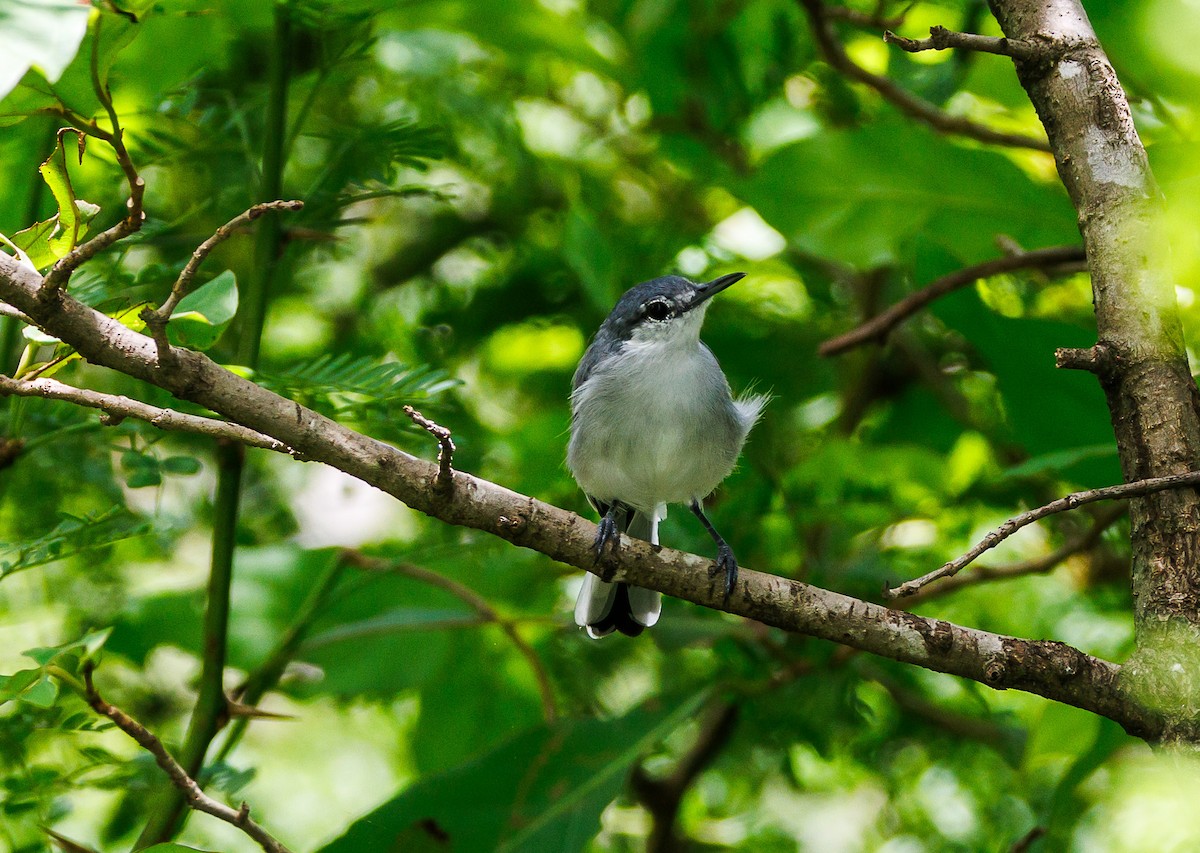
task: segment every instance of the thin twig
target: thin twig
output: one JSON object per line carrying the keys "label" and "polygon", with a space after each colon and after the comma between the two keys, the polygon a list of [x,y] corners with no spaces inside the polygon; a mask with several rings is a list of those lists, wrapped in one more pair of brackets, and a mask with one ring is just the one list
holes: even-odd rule
{"label": "thin twig", "polygon": [[550,680],[536,652],[520,634],[511,620],[503,616],[482,596],[467,586],[434,571],[409,563],[389,561],[371,557],[353,550],[345,550],[342,556],[343,562],[361,569],[399,574],[446,591],[475,610],[483,622],[497,625],[526,659],[538,685],[542,703],[544,719],[548,722],[553,722],[557,719],[559,712]]}
{"label": "thin twig", "polygon": [[990,533],[963,555],[920,578],[908,581],[895,588],[885,590],[884,597],[890,599],[910,596],[931,582],[954,575],[987,551],[995,547],[1022,528],[1053,514],[1074,509],[1085,504],[1106,500],[1129,499],[1175,488],[1200,485],[1200,471],[1190,471],[1184,473],[1147,479],[1070,494],[1066,496],[1012,518]]}
{"label": "thin twig", "polygon": [[872,341],[883,341],[892,330],[912,315],[940,297],[981,279],[1022,269],[1056,267],[1086,263],[1086,257],[1083,247],[1061,246],[1040,249],[1006,256],[955,271],[939,278],[917,291],[910,294],[884,311],[852,330],[822,343],[817,351],[823,356],[833,356]]}
{"label": "thin twig", "polygon": [[828,17],[826,8],[821,0],[798,0],[809,16],[816,41],[826,61],[831,66],[846,76],[875,90],[884,98],[906,114],[929,125],[939,131],[968,137],[986,143],[1051,152],[1050,143],[1041,139],[998,131],[963,117],[952,115],[901,87],[887,76],[877,75],[861,67],[850,58],[838,37]]}
{"label": "thin twig", "polygon": [[248,806],[244,803],[236,810],[206,795],[197,783],[171,755],[159,739],[143,725],[120,709],[104,700],[94,686],[91,665],[85,664],[82,672],[85,689],[85,698],[90,707],[99,714],[106,717],[151,754],[175,787],[179,789],[192,809],[209,814],[238,828],[262,847],[268,853],[291,853],[291,851],[251,818]]}
{"label": "thin twig", "polygon": [[404,405],[403,410],[413,422],[424,429],[436,438],[439,444],[438,465],[439,466],[436,483],[440,490],[447,490],[452,486],[453,476],[452,462],[455,449],[450,430],[429,420],[413,407],[409,405]]}
{"label": "thin twig", "polygon": [[60,400],[102,411],[101,421],[107,426],[115,426],[126,416],[145,421],[162,430],[185,432],[232,440],[250,446],[295,455],[294,451],[282,442],[239,424],[157,407],[124,396],[107,394],[79,388],[50,379],[23,381],[0,376],[0,396],[37,397]]}
{"label": "thin twig", "polygon": [[1002,565],[977,567],[968,574],[949,578],[936,586],[927,588],[903,599],[903,609],[910,609],[929,600],[939,598],[963,588],[985,582],[1047,573],[1072,556],[1091,550],[1099,541],[1105,531],[1127,514],[1127,506],[1117,505],[1098,513],[1093,524],[1083,533],[1068,541],[1058,548],[1040,557]]}
{"label": "thin twig", "polygon": [[254,205],[218,228],[211,236],[198,246],[176,280],[168,297],[157,309],[144,309],[140,314],[153,334],[161,354],[169,349],[165,336],[165,329],[180,301],[191,292],[193,279],[199,267],[216,246],[231,236],[236,230],[258,218],[268,211],[298,211],[304,207],[303,202],[298,200],[277,200]]}
{"label": "thin twig", "polygon": [[1033,58],[1037,53],[1036,47],[1026,41],[952,31],[940,26],[932,26],[930,30],[930,38],[917,40],[899,36],[888,28],[885,32],[883,38],[885,42],[895,45],[906,52],[915,53],[930,50],[963,49],[1005,56],[1015,59],[1026,60]]}

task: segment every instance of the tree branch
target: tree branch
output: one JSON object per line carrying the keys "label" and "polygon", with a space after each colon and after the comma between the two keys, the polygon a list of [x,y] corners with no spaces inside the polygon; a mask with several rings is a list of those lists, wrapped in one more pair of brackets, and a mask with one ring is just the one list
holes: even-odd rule
{"label": "tree branch", "polygon": [[179,302],[191,292],[193,279],[199,267],[215,247],[235,233],[239,229],[270,211],[300,211],[303,207],[303,202],[296,200],[277,200],[254,205],[218,228],[211,236],[198,246],[176,280],[168,297],[157,309],[145,308],[141,314],[164,355],[170,348],[165,337],[165,329]]}
{"label": "tree branch", "polygon": [[930,30],[930,38],[917,40],[896,35],[890,28],[885,31],[883,38],[886,43],[892,44],[907,52],[913,53],[931,50],[962,49],[1005,56],[1016,59],[1028,60],[1037,56],[1037,48],[1027,41],[1001,38],[952,31],[940,26],[932,26]]}
{"label": "tree branch", "polygon": [[838,37],[828,16],[826,8],[821,0],[799,0],[809,18],[817,44],[829,65],[851,79],[868,86],[907,115],[925,123],[939,131],[969,137],[985,143],[1050,152],[1050,147],[1046,141],[1017,134],[1011,134],[995,130],[966,118],[951,115],[901,87],[888,77],[871,73],[857,64],[850,58]]}
{"label": "tree branch", "polygon": [[1117,505],[1097,514],[1094,523],[1082,534],[1066,542],[1058,548],[1040,557],[1002,565],[977,567],[969,574],[950,577],[933,587],[927,587],[904,598],[903,605],[907,610],[929,600],[943,597],[962,588],[993,580],[1005,580],[1028,575],[1047,573],[1072,556],[1092,549],[1098,543],[1104,532],[1127,514],[1128,508],[1123,505]]}
{"label": "tree branch", "polygon": [[455,448],[450,430],[426,418],[412,406],[406,404],[402,409],[414,423],[424,429],[436,439],[439,445],[438,462],[438,471],[436,482],[440,490],[447,491],[453,487],[453,479],[454,473],[452,465]]}
{"label": "tree branch", "polygon": [[207,796],[196,782],[171,755],[159,739],[144,726],[117,707],[105,701],[96,689],[92,679],[92,666],[86,663],[83,668],[86,701],[93,710],[106,717],[153,756],[175,787],[181,791],[190,808],[209,814],[236,827],[259,844],[266,853],[292,853],[287,848],[250,817],[249,807],[244,803],[236,810]]}
{"label": "tree branch", "polygon": [[106,425],[115,425],[128,416],[145,422],[165,431],[178,431],[231,440],[250,446],[295,455],[293,451],[281,442],[238,424],[156,407],[124,396],[101,393],[64,384],[52,379],[21,381],[0,375],[0,396],[36,397],[61,400],[85,407],[97,409],[103,412],[101,420]]}
{"label": "tree branch", "polygon": [[1153,478],[1086,491],[1073,493],[1010,519],[986,536],[966,553],[936,570],[885,592],[885,597],[891,599],[910,596],[928,584],[939,579],[953,576],[988,550],[992,549],[1022,528],[1053,514],[1074,509],[1080,506],[1098,501],[1134,498],[1182,487],[1200,485],[1200,470]]}
{"label": "tree branch", "polygon": [[[280,441],[307,457],[324,462],[388,493],[413,508],[451,524],[479,529],[586,571],[597,571],[592,548],[597,527],[579,516],[460,471],[448,497],[435,489],[437,466],[358,433],[227,371],[203,354],[178,347],[169,369],[159,368],[154,341],[66,295],[50,303],[36,299],[42,277],[0,253],[0,300],[10,302],[90,361],[142,379]],[[968,678],[994,687],[1020,689],[1107,716],[1138,736],[1153,738],[1162,730],[1160,713],[1140,705],[1118,682],[1120,667],[1058,642],[1025,640],[967,628],[889,608],[785,578],[743,569],[726,608],[721,585],[709,576],[709,559],[625,538],[613,565],[617,578],[715,609],[723,609],[779,628],[837,642],[889,658]]]}
{"label": "tree branch", "polygon": [[819,346],[818,353],[826,357],[840,354],[871,341],[882,342],[894,328],[937,299],[981,279],[1022,269],[1056,267],[1068,264],[1087,263],[1083,247],[1061,246],[1008,255],[958,270],[936,279],[850,331],[825,341]]}

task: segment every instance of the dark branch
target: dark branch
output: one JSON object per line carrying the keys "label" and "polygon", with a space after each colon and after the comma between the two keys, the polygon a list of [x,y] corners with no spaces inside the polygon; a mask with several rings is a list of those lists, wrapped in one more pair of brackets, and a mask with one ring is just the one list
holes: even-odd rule
{"label": "dark branch", "polygon": [[1049,142],[1040,139],[997,131],[966,118],[952,115],[904,89],[886,76],[873,74],[860,66],[850,58],[827,16],[827,10],[821,0],[798,0],[808,15],[817,44],[829,65],[851,79],[868,86],[907,115],[925,123],[939,131],[969,137],[985,143],[1050,152]]}
{"label": "dark branch", "polygon": [[931,50],[962,49],[1005,56],[1015,59],[1028,60],[1037,56],[1037,48],[1028,42],[952,31],[940,26],[932,26],[930,30],[930,38],[917,40],[900,36],[888,29],[883,36],[885,42],[895,45],[905,51],[913,53]]}
{"label": "dark branch", "polygon": [[268,853],[292,853],[287,848],[250,817],[248,806],[244,803],[236,810],[209,797],[170,754],[160,740],[144,726],[117,707],[105,701],[94,686],[91,665],[84,664],[83,673],[86,701],[93,710],[107,718],[152,755],[173,784],[180,790],[191,808],[211,815],[236,827],[256,842]]}
{"label": "dark branch", "polygon": [[884,311],[852,330],[822,343],[818,351],[821,356],[834,356],[871,341],[882,342],[895,327],[937,299],[981,279],[1004,273],[1023,269],[1057,267],[1087,263],[1083,247],[1063,246],[1046,248],[1006,256],[955,271],[939,278],[896,303]]}
{"label": "dark branch", "polygon": [[1143,496],[1171,489],[1200,485],[1200,470],[1141,480],[1133,482],[1074,493],[1012,518],[986,536],[966,553],[936,570],[885,592],[886,598],[899,598],[911,595],[933,581],[955,575],[985,552],[995,547],[1022,528],[1051,515],[1097,501],[1126,499]]}

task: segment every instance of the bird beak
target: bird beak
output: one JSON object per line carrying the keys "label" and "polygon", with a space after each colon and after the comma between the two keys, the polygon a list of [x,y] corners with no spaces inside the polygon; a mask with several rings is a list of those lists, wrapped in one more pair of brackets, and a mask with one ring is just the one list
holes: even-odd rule
{"label": "bird beak", "polygon": [[710,282],[697,285],[696,290],[690,303],[684,311],[689,311],[701,305],[718,293],[744,278],[746,274],[741,272],[737,272],[722,276]]}

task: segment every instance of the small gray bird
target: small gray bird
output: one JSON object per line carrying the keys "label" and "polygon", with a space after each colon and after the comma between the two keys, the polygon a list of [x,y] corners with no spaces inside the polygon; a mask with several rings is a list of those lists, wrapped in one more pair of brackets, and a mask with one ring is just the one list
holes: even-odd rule
{"label": "small gray bird", "polygon": [[[620,532],[658,544],[658,523],[667,516],[667,504],[686,503],[718,545],[713,573],[724,572],[726,600],[737,579],[737,562],[732,550],[704,515],[701,502],[732,471],[747,436],[766,402],[765,396],[745,395],[735,400],[716,358],[698,338],[709,299],[745,276],[735,272],[702,285],[678,276],[664,276],[635,286],[621,297],[584,355],[573,378],[571,435],[566,462],[573,476],[602,518],[595,542],[597,562],[620,545]],[[658,622],[662,598],[658,592],[604,580],[588,572],[576,603],[575,620],[595,639],[617,630],[632,637]]]}

